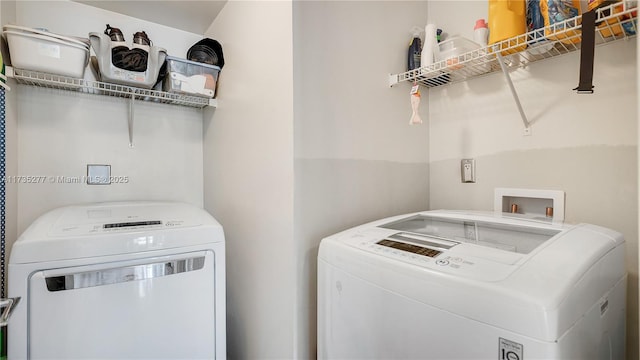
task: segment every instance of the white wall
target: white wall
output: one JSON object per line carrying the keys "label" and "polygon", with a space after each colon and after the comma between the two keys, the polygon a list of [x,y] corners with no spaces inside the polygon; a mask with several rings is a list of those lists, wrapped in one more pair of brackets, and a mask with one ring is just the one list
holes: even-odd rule
{"label": "white wall", "polygon": [[[374,218],[426,208],[428,183],[427,126],[409,126],[410,107],[408,86],[389,89],[386,74],[404,68],[411,26],[423,24],[426,19],[426,2],[235,2],[226,5],[206,35],[224,42],[225,58],[233,59],[222,71],[218,109],[207,113],[205,123],[205,206],[224,224],[227,234],[228,288],[229,356],[240,358],[311,358],[315,356],[315,261],[319,241],[324,236]],[[421,114],[426,118],[426,99]]]}
{"label": "white wall", "polygon": [[38,216],[45,211],[64,205],[89,202],[123,200],[168,200],[185,201],[202,207],[202,114],[201,110],[158,104],[137,103],[134,118],[133,148],[129,148],[127,126],[128,105],[124,99],[100,98],[91,95],[69,94],[54,90],[21,86],[16,87],[18,121],[18,175],[81,177],[86,174],[86,164],[110,164],[112,176],[128,176],[128,182],[101,186],[71,183],[47,182],[39,184],[18,184],[18,226],[20,233]]}
{"label": "white wall", "polygon": [[[496,74],[430,91],[430,207],[493,210],[493,188],[504,187],[554,189],[566,191],[565,221],[572,223],[588,222],[611,228],[623,233],[627,242],[627,268],[629,272],[628,301],[628,359],[636,359],[638,355],[638,228],[637,83],[636,41],[624,41],[596,48],[594,80],[595,95],[579,95],[571,90],[578,84],[579,52],[532,64],[511,74],[526,114],[532,122],[532,136],[523,137],[523,125],[502,74]],[[430,17],[448,32],[471,38],[475,19],[487,16],[487,3],[479,1],[462,1],[450,2],[432,1],[429,8]],[[477,184],[460,183],[460,162],[461,158],[476,158]],[[447,14],[465,14],[459,17]]]}
{"label": "white wall", "polygon": [[[202,167],[202,110],[138,101],[135,106],[134,125],[134,148],[129,148],[127,127],[128,101],[124,99],[81,94],[14,84],[15,106],[12,110],[17,122],[17,139],[16,152],[10,153],[8,161],[17,161],[17,166],[10,175],[23,175],[80,177],[86,174],[86,164],[111,164],[112,175],[129,177],[129,183],[104,186],[91,186],[84,184],[47,183],[43,184],[19,184],[17,191],[17,226],[19,234],[38,216],[50,209],[67,204],[100,201],[143,199],[179,200],[203,206]],[[89,31],[103,32],[106,23],[122,29],[126,38],[130,42],[134,31],[145,30],[155,45],[167,48],[170,53],[185,56],[187,48],[203,37],[84,5],[67,1],[28,2],[19,1],[16,5],[15,24],[33,27],[42,27],[61,34],[87,37]],[[86,77],[92,77],[88,69]]]}
{"label": "white wall", "polygon": [[[422,26],[426,23],[427,5],[426,1],[295,1],[294,6],[294,72],[295,126],[295,226],[297,290],[297,357],[314,358],[316,351],[316,274],[318,246],[322,237],[382,217],[426,209],[428,205],[428,125],[408,125],[411,113],[409,83],[389,88],[387,74],[405,70],[411,26]],[[428,100],[426,96],[422,100],[420,115],[427,122]]]}
{"label": "white wall", "polygon": [[294,357],[295,246],[293,240],[293,132],[292,1],[229,1],[205,35],[222,42],[226,63],[220,76],[219,108],[205,112],[204,139],[204,164],[205,208],[224,225],[227,250],[227,321],[228,357],[241,359],[270,358],[290,359]]}

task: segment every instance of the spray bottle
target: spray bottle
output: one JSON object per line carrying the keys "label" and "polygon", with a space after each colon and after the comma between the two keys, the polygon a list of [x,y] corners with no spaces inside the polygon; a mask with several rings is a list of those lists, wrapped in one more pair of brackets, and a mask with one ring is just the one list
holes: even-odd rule
{"label": "spray bottle", "polygon": [[419,68],[421,65],[421,51],[422,47],[421,45],[420,34],[422,30],[421,28],[416,26],[411,29],[413,36],[409,46],[408,52],[408,56],[407,71],[413,70]]}
{"label": "spray bottle", "polygon": [[425,28],[425,39],[423,48],[421,54],[421,66],[424,67],[433,64],[434,60],[434,51],[437,46],[437,28],[435,24],[428,24]]}

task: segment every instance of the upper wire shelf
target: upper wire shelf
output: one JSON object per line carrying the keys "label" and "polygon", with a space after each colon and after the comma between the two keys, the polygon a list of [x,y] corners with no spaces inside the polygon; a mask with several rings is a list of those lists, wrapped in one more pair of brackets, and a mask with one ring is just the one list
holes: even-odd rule
{"label": "upper wire shelf", "polygon": [[[573,18],[483,47],[454,57],[436,62],[430,65],[402,73],[390,75],[389,82],[391,86],[404,81],[416,82],[429,88],[456,83],[494,72],[501,71],[501,67],[496,52],[500,52],[507,66],[512,67],[523,67],[533,62],[573,52],[580,49],[581,39],[581,15]],[[624,0],[596,10],[596,46],[633,37],[637,34],[637,1]]]}
{"label": "upper wire shelf", "polygon": [[216,100],[205,97],[173,93],[102,82],[68,77],[33,71],[13,68],[7,66],[6,69],[7,76],[15,79],[20,84],[24,84],[91,94],[111,96],[131,99],[170,104],[192,107],[201,108],[208,106],[216,106]]}

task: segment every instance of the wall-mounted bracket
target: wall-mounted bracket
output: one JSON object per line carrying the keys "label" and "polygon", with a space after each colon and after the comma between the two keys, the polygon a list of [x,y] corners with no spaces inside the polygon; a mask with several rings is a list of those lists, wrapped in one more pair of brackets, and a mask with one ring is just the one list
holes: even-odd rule
{"label": "wall-mounted bracket", "polygon": [[499,49],[496,52],[499,64],[508,84],[513,97],[519,112],[525,128],[524,135],[530,135],[530,124],[524,112],[517,93],[513,84],[503,57]]}
{"label": "wall-mounted bracket", "polygon": [[389,87],[393,87],[395,85],[399,83],[399,78],[398,74],[390,74],[389,77]]}
{"label": "wall-mounted bracket", "polygon": [[128,124],[129,143],[129,147],[133,148],[134,147],[133,142],[133,132],[134,110],[134,105],[135,95],[132,91],[129,103]]}

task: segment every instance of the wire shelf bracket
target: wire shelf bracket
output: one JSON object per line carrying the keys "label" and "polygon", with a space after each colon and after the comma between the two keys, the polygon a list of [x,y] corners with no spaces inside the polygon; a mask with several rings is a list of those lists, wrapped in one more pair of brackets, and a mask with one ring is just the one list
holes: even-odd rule
{"label": "wire shelf bracket", "polygon": [[524,125],[524,135],[531,135],[530,123],[527,118],[522,107],[520,100],[509,73],[503,57],[499,51],[496,54],[502,71],[509,86],[510,90],[515,102]]}
{"label": "wire shelf bracket", "polygon": [[132,149],[134,147],[133,142],[133,133],[134,111],[134,104],[135,98],[134,94],[131,94],[129,105],[128,127],[129,141],[129,145]]}

